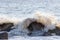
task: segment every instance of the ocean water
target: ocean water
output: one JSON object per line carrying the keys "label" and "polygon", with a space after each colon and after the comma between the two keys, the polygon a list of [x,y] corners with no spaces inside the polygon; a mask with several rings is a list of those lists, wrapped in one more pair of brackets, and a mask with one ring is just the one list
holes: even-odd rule
{"label": "ocean water", "polygon": [[[37,11],[45,12],[45,14],[48,13],[56,14],[55,15],[59,21],[60,19],[60,0],[0,0],[0,17],[2,17],[7,18],[5,17],[11,18],[15,20],[15,19],[19,21],[20,21],[28,17],[32,17],[30,16],[34,14],[32,13],[35,13]],[[19,29],[14,29],[13,31],[9,32],[9,40],[60,40],[60,36],[34,36],[36,37],[23,36],[24,35],[21,36],[19,31],[17,30]],[[14,32],[15,32],[15,33],[14,34]]]}

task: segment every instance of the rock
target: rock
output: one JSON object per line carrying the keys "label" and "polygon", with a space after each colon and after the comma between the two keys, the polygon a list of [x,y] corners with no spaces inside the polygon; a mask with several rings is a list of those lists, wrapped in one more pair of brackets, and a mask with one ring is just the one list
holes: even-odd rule
{"label": "rock", "polygon": [[38,30],[42,31],[43,28],[44,30],[44,26],[46,26],[41,23],[37,23],[36,21],[34,22],[32,22],[27,28],[29,31],[30,32],[29,35],[31,35],[33,31],[40,31]]}
{"label": "rock", "polygon": [[56,28],[52,30],[48,30],[50,31],[44,33],[43,36],[52,36],[56,35],[60,36],[60,28],[56,27]]}
{"label": "rock", "polygon": [[8,40],[8,33],[6,32],[0,32],[0,39],[5,40],[3,39]]}
{"label": "rock", "polygon": [[12,23],[2,23],[4,24],[0,24],[0,31],[8,31],[8,32],[13,29],[10,28],[14,26],[14,24]]}

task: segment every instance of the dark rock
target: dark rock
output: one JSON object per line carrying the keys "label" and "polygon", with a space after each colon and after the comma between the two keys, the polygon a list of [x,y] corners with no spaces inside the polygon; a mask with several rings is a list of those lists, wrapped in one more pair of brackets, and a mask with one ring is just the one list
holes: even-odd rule
{"label": "dark rock", "polygon": [[57,27],[53,30],[49,30],[50,33],[56,33],[56,35],[60,35],[60,28]]}
{"label": "dark rock", "polygon": [[8,31],[13,30],[10,28],[14,26],[14,24],[12,23],[2,23],[4,24],[0,24],[0,31]]}
{"label": "dark rock", "polygon": [[39,23],[35,21],[35,22],[30,23],[30,24],[27,28],[29,31],[30,32],[29,35],[31,35],[33,31],[38,31],[44,29],[45,25],[44,25],[41,23]]}
{"label": "dark rock", "polygon": [[1,33],[0,34],[0,39],[1,39],[4,40],[2,39],[8,40],[8,33],[7,32],[3,32]]}
{"label": "dark rock", "polygon": [[[54,36],[54,34],[60,36],[60,28],[56,27],[55,29],[52,30],[50,30],[47,32],[44,33],[43,36]],[[53,34],[53,35],[52,35]]]}

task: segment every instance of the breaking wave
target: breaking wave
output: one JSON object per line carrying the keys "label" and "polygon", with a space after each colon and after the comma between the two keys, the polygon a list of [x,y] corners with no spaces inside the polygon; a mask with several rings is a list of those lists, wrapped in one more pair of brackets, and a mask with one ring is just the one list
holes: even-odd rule
{"label": "breaking wave", "polygon": [[29,17],[24,18],[26,17],[23,18],[19,17],[21,18],[11,17],[10,17],[6,15],[2,15],[2,17],[0,14],[0,24],[7,23],[11,22],[12,24],[13,22],[14,26],[12,26],[16,28],[14,29],[9,32],[8,31],[9,36],[14,36],[21,35],[19,36],[25,35],[26,37],[29,32],[27,28],[30,24],[31,23],[35,21],[38,23],[41,23],[45,25],[44,29],[42,30],[44,31],[35,31],[37,32],[33,31],[32,34],[33,35],[38,36],[36,35],[41,35],[45,32],[48,32],[48,30],[52,30],[56,28],[56,25],[58,25],[57,22],[58,19],[57,18],[54,14],[41,12],[37,11],[39,12],[36,12],[30,15],[27,16]]}

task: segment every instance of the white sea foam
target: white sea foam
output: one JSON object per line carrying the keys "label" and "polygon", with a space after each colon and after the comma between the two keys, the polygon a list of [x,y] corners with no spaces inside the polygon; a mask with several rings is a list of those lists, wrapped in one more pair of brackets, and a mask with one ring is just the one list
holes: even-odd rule
{"label": "white sea foam", "polygon": [[[30,17],[32,18],[33,16],[32,17],[29,15],[28,14],[31,14],[32,15],[33,12],[36,10],[43,11],[45,14],[44,15],[46,15],[46,13],[45,12],[48,12],[49,13],[52,12],[52,14],[55,14],[59,20],[59,21],[56,23],[59,24],[59,21],[60,21],[60,0],[39,0],[37,1],[37,0],[14,0],[12,1],[12,0],[0,0],[0,18],[2,17],[3,19],[4,20],[5,16],[7,16],[7,19],[9,17],[11,18],[12,17],[12,19],[16,19],[17,20],[17,19],[20,19],[20,21],[23,21],[25,19]],[[38,36],[38,37],[23,37],[23,36],[19,36],[21,32],[18,30],[17,26],[16,29],[14,29],[14,30],[10,31],[9,35],[11,36],[11,38],[9,37],[9,39],[8,40],[60,40],[60,36],[53,36],[53,37],[49,36],[46,37],[45,35],[43,38],[42,36]],[[23,16],[22,18],[21,17],[19,17],[20,15]],[[15,20],[13,20],[14,23],[16,23]],[[25,18],[25,13],[27,17]],[[15,36],[18,34],[18,37]],[[24,15],[21,15],[21,14],[24,14]],[[19,18],[16,18],[18,16]],[[3,14],[2,16],[1,14]],[[7,15],[5,15],[6,13]],[[16,17],[14,17],[15,15]],[[53,24],[55,23],[53,22]],[[20,25],[20,23],[18,23]],[[51,28],[53,28],[50,26]],[[4,14],[4,17],[3,17]],[[11,19],[8,19],[11,20]],[[4,21],[5,22],[6,20]],[[0,21],[2,23],[2,22]],[[8,16],[7,16],[8,15]],[[13,16],[13,17],[12,16]],[[54,25],[53,26],[54,26]],[[58,25],[59,26],[59,25]],[[20,27],[20,26],[19,26]],[[10,34],[11,33],[11,34]],[[13,37],[14,36],[14,37]]]}
{"label": "white sea foam", "polygon": [[10,17],[6,15],[0,15],[0,24],[5,23],[9,23],[10,22],[16,24],[20,21],[20,19],[15,17]]}
{"label": "white sea foam", "polygon": [[[29,32],[28,31],[26,28],[30,23],[34,21],[41,22],[46,26],[44,30],[44,31],[48,31],[50,28],[51,30],[55,28],[55,25],[57,21],[56,15],[55,17],[54,14],[46,13],[40,12],[38,11],[36,12],[30,15],[32,16],[24,18],[20,18],[12,17],[12,18],[8,16],[4,15],[1,16],[0,14],[0,20],[1,22],[0,23],[11,22],[15,24],[14,28],[15,27],[17,28],[13,30],[12,29],[9,33],[9,36],[18,35],[25,35]],[[38,30],[37,33],[33,34],[36,35],[34,34],[38,35],[36,34],[39,33],[39,32]],[[43,33],[42,31],[40,34]],[[28,16],[29,16],[29,15],[28,14]],[[42,20],[43,20],[43,21],[42,22]]]}
{"label": "white sea foam", "polygon": [[34,12],[33,15],[32,13],[30,17],[28,14],[28,17],[23,17],[25,18],[21,17],[23,18],[19,17],[21,18],[6,16],[8,15],[0,15],[0,24],[8,22],[11,22],[15,24],[13,27],[17,28],[13,30],[12,29],[9,33],[8,31],[9,37],[18,36],[27,36],[27,32],[28,33],[30,32],[26,29],[27,25],[28,27],[30,23],[34,21],[40,22],[44,24],[46,27],[45,26],[44,30],[43,32],[39,31],[33,32],[32,36],[36,36],[41,35],[45,32],[44,31],[47,31],[50,29],[51,30],[55,28],[55,26],[56,22],[58,25],[59,23],[57,23],[58,18],[57,20],[57,18],[54,14],[42,12],[40,11],[36,11],[38,12]]}

